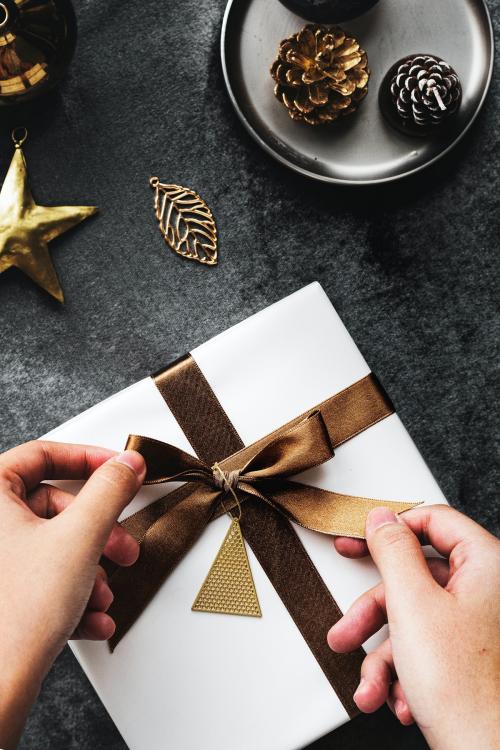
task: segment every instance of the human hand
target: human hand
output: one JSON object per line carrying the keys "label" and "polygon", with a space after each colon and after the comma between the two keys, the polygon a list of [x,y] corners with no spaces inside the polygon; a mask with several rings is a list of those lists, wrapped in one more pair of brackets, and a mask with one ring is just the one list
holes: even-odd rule
{"label": "human hand", "polygon": [[[500,542],[475,522],[448,506],[422,506],[397,517],[386,508],[375,509],[368,516],[366,527],[367,543],[343,538],[335,539],[336,549],[346,557],[361,557],[369,551],[381,574],[382,582],[360,597],[328,634],[328,643],[334,651],[348,652],[357,648],[387,622],[390,636],[374,651],[365,657],[361,670],[361,682],[353,698],[361,711],[370,714],[386,702],[403,725],[416,721],[433,750],[469,750],[474,747],[489,750],[498,747],[498,725],[500,718]],[[419,543],[432,545],[445,559],[425,559]]]}
{"label": "human hand", "polygon": [[[140,454],[130,451],[117,455],[107,449],[34,440],[0,455],[0,609],[2,616],[0,623],[0,747],[9,750],[16,746],[28,711],[50,666],[69,638],[80,637],[98,640],[108,639],[114,631],[114,623],[106,612],[113,598],[99,561],[102,554],[119,565],[132,565],[140,553],[137,542],[116,523],[117,518],[139,489],[145,475],[145,462]],[[39,484],[46,479],[86,479],[87,481],[76,497],[48,484]]]}

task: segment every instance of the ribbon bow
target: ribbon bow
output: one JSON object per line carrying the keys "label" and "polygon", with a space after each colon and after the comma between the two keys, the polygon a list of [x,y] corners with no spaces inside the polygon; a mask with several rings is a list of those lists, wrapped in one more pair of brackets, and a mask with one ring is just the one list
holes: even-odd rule
{"label": "ribbon bow", "polygon": [[[137,450],[145,457],[147,468],[145,484],[153,484],[186,481],[203,485],[208,489],[202,493],[204,505],[215,512],[221,497],[234,491],[260,498],[300,524],[312,529],[310,513],[304,513],[299,504],[281,503],[279,490],[283,488],[286,479],[325,462],[335,455],[325,423],[319,410],[315,410],[300,421],[257,449],[255,453],[238,468],[232,468],[242,457],[241,452],[231,455],[231,466],[225,470],[226,460],[215,464],[211,467],[196,457],[170,444],[142,436],[130,436],[127,447]],[[332,526],[325,520],[324,527],[315,530],[331,533]],[[229,498],[227,507],[233,507],[235,502]],[[305,491],[315,489],[301,485]]]}
{"label": "ribbon bow", "polygon": [[[118,569],[111,579],[116,596],[113,606],[113,615],[119,626],[109,645],[113,648],[137,617],[161,584],[194,544],[211,521],[250,497],[258,498],[292,521],[310,530],[326,534],[362,537],[366,515],[374,506],[387,505],[397,514],[413,507],[417,503],[377,500],[346,495],[294,481],[288,478],[324,463],[334,456],[333,445],[321,411],[317,409],[251,445],[242,448],[213,466],[168,443],[137,435],[128,436],[127,448],[139,451],[145,459],[147,467],[145,485],[175,482],[186,483],[148,508],[126,519],[122,524],[141,542],[141,556],[132,569]],[[221,502],[231,489],[239,494],[237,499],[230,497]],[[145,513],[148,519],[146,527],[143,520]]]}

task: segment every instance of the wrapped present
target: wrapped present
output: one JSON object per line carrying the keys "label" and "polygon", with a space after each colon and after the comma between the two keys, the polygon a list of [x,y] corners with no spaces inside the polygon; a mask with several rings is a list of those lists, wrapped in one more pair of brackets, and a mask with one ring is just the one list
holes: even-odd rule
{"label": "wrapped present", "polygon": [[[365,516],[374,505],[389,505],[399,513],[419,502],[445,502],[442,494],[376,377],[372,373],[319,284],[312,284],[231,328],[153,376],[136,383],[46,435],[47,439],[98,444],[121,451],[125,444],[142,452],[148,465],[147,482],[123,515],[122,523],[141,541],[141,554],[135,566],[111,572],[115,600],[110,611],[118,626],[111,643],[74,642],[72,649],[131,750],[189,750],[200,747],[210,750],[290,750],[302,748],[356,714],[353,698],[365,650],[346,655],[334,654],[326,644],[327,630],[362,592],[379,580],[370,560],[346,560],[335,553],[330,534],[363,537]],[[375,647],[383,635],[378,633],[365,644],[366,651]]]}

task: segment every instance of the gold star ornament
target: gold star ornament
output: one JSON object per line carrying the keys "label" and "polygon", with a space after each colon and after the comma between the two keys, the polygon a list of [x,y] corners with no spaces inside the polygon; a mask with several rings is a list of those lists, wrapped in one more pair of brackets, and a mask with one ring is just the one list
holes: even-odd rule
{"label": "gold star ornament", "polygon": [[38,206],[34,201],[29,187],[26,163],[21,146],[25,142],[27,135],[26,128],[13,130],[12,137],[15,147],[14,154],[0,193],[0,274],[13,266],[22,271],[57,300],[62,303],[64,299],[63,291],[49,253],[48,242],[57,237],[97,212],[99,208],[92,206],[68,206],[46,207]]}

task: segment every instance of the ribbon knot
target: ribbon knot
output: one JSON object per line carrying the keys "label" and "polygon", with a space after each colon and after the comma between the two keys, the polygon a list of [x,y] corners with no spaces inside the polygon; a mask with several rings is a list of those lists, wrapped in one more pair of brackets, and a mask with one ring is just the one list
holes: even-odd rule
{"label": "ribbon knot", "polygon": [[222,490],[226,493],[234,493],[238,486],[241,471],[237,470],[233,470],[225,472],[217,462],[212,467],[213,481],[216,488]]}

